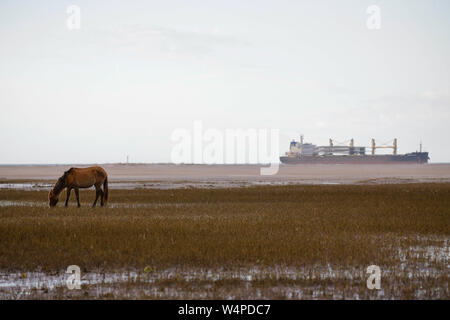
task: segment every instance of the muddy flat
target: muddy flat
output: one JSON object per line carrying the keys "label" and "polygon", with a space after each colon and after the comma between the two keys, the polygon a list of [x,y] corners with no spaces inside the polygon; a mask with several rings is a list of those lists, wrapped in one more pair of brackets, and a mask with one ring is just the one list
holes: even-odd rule
{"label": "muddy flat", "polygon": [[[265,184],[350,184],[395,183],[422,182],[450,182],[450,164],[402,165],[330,165],[318,164],[296,165],[280,165],[278,174],[266,176],[260,174],[261,165],[185,165],[163,164],[100,164],[108,173],[110,182],[129,182],[133,181],[158,183],[163,188],[168,183],[207,183],[218,184],[222,187],[235,184],[239,185],[264,183]],[[0,181],[25,180],[53,180],[57,178],[66,170],[71,167],[85,167],[91,165],[1,165],[0,170]]]}

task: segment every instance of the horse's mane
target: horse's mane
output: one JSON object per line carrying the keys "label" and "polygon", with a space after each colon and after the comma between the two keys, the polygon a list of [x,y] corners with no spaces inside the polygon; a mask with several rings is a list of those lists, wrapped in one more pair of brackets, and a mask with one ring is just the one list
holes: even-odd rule
{"label": "horse's mane", "polygon": [[66,184],[66,178],[68,174],[72,172],[74,168],[70,168],[69,170],[65,171],[63,175],[59,178],[55,185],[53,189],[54,194],[58,194],[65,188]]}

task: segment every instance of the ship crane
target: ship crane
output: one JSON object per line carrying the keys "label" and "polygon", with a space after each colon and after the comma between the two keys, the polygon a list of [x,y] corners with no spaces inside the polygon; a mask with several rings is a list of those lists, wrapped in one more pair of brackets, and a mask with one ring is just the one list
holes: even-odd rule
{"label": "ship crane", "polygon": [[397,155],[397,138],[394,139],[392,145],[383,145],[377,146],[374,138],[372,138],[371,149],[372,147],[372,155],[375,155],[375,150],[377,149],[386,148],[393,149],[393,155]]}
{"label": "ship crane", "polygon": [[330,138],[328,146],[316,146],[317,154],[324,155],[332,155],[336,154],[347,155],[365,155],[365,147],[361,146],[355,146],[353,138],[349,140],[343,142],[339,142]]}

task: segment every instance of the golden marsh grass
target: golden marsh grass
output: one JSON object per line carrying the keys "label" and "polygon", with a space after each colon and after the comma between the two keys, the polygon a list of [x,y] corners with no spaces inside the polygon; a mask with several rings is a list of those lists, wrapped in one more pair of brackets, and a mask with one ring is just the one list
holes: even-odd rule
{"label": "golden marsh grass", "polygon": [[[229,297],[232,291],[237,298],[256,297],[288,298],[332,298],[338,287],[342,292],[337,298],[354,297],[353,293],[358,292],[358,297],[373,297],[364,286],[365,267],[375,264],[390,272],[385,273],[391,281],[390,285],[385,282],[387,293],[384,297],[415,298],[421,285],[430,290],[423,298],[448,298],[448,242],[450,231],[450,184],[399,184],[395,185],[335,186],[270,186],[222,189],[130,190],[110,190],[109,208],[89,208],[95,194],[91,191],[81,192],[82,208],[77,209],[73,198],[68,209],[60,206],[52,209],[46,207],[46,191],[0,190],[0,269],[6,272],[37,271],[47,273],[60,272],[72,264],[80,265],[82,272],[113,272],[117,270],[133,270],[139,272],[149,265],[156,274],[172,269],[180,271],[200,269],[220,273],[229,270],[263,268],[257,279],[252,277],[250,289],[243,285],[248,280],[225,277],[218,280],[202,279],[192,282],[182,277],[160,278],[151,283],[154,288],[183,288],[194,285],[198,289],[197,296],[186,293],[183,297],[202,297],[201,293],[209,292],[205,298]],[[125,292],[135,292],[131,297],[167,298],[171,295],[161,295],[144,290],[140,286],[148,289],[148,283],[133,281],[112,286],[121,293],[114,295],[114,289],[104,291],[96,297],[128,297]],[[332,269],[343,275],[337,278],[303,277],[287,278],[278,272],[275,278],[271,270],[280,267],[293,268],[304,275],[316,271]],[[355,290],[345,278],[346,269],[359,284]],[[408,273],[416,270],[418,280],[408,286]],[[303,288],[302,294],[290,293],[282,288]],[[420,269],[435,272],[433,277],[421,276]],[[438,257],[430,255],[429,248],[438,248]],[[325,288],[318,297],[314,293],[317,286]]]}

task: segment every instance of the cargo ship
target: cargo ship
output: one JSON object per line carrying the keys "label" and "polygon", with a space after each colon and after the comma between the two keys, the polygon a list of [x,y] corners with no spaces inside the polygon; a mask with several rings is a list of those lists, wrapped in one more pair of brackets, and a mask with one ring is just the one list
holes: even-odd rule
{"label": "cargo ship", "polygon": [[[301,136],[299,141],[292,140],[290,144],[290,150],[285,155],[280,157],[280,161],[285,164],[409,164],[423,164],[428,163],[429,157],[427,152],[422,152],[422,146],[420,143],[420,151],[403,154],[397,154],[397,139],[394,138],[391,145],[377,145],[374,138],[372,139],[371,148],[371,154],[366,154],[366,147],[362,146],[355,146],[353,138],[348,145],[336,145],[332,139],[329,140],[329,145],[323,146],[319,146],[309,143],[303,143],[303,136]],[[375,150],[380,148],[389,148],[393,149],[392,154],[375,154]]]}

